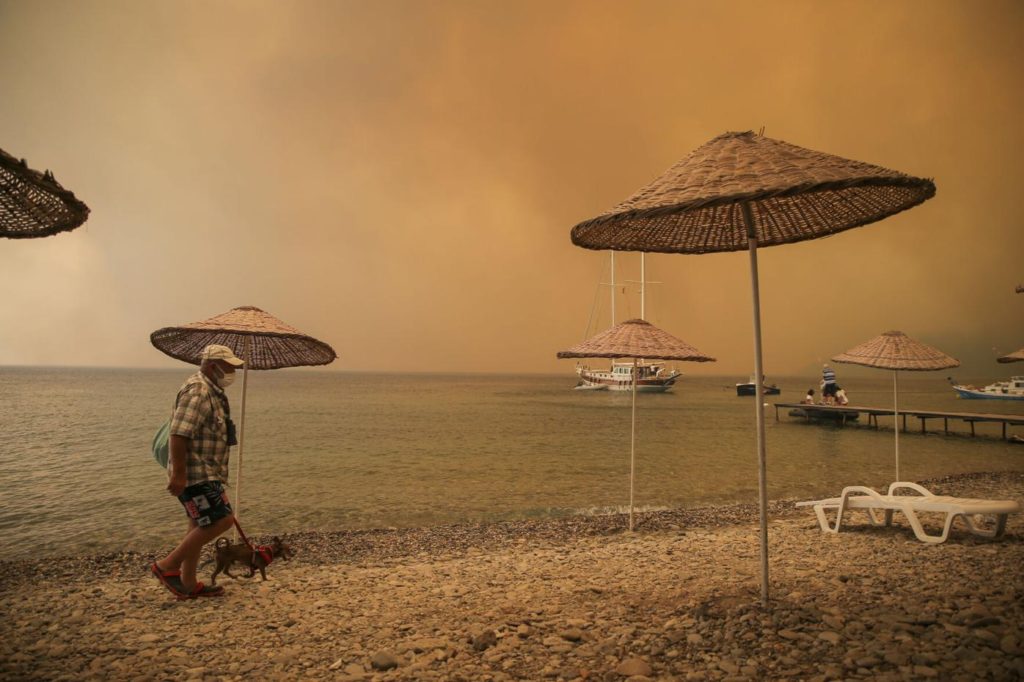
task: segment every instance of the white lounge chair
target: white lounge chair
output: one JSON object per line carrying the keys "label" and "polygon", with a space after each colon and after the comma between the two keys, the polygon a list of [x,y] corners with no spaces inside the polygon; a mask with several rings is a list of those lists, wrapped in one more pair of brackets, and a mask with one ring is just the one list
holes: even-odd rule
{"label": "white lounge chair", "polygon": [[[866,511],[873,526],[891,525],[894,511],[900,511],[905,515],[918,539],[927,543],[943,543],[947,538],[956,517],[962,517],[969,531],[982,537],[997,538],[1003,535],[1008,514],[1020,511],[1020,504],[1014,501],[961,498],[946,496],[937,496],[918,484],[909,482],[895,482],[890,485],[887,494],[883,495],[870,488],[862,486],[850,486],[843,489],[841,497],[814,501],[800,502],[795,506],[813,506],[823,532],[838,533],[844,512],[849,509],[860,509]],[[942,535],[930,535],[926,533],[917,515],[922,512],[942,513],[946,514]],[[995,528],[987,530],[978,525],[979,520],[974,515],[995,516]],[[826,511],[835,509],[836,513],[834,526],[827,518]],[[914,491],[910,494],[896,495],[895,491],[904,489]],[[884,511],[884,519],[879,518],[878,511]]]}

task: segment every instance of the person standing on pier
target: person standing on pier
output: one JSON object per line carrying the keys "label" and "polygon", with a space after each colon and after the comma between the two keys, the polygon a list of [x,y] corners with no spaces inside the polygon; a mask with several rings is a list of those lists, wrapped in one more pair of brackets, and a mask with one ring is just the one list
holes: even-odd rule
{"label": "person standing on pier", "polygon": [[835,373],[828,364],[824,364],[822,374],[822,399],[825,404],[829,404],[834,403],[837,389],[836,377]]}

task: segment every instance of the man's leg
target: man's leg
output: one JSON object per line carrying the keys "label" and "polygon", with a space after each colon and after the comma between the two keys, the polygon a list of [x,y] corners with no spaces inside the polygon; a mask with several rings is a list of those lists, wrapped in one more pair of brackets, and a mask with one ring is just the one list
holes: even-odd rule
{"label": "man's leg", "polygon": [[198,526],[193,519],[189,519],[190,529],[180,544],[169,554],[163,559],[157,562],[157,566],[164,572],[181,569],[181,581],[187,592],[193,590],[196,584],[196,571],[202,548],[231,527],[234,517],[232,513],[204,527]]}

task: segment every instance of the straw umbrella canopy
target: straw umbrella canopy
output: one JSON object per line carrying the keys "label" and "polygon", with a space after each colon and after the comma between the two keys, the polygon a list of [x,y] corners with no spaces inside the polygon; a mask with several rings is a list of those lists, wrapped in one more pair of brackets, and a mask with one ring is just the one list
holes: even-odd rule
{"label": "straw umbrella canopy", "polygon": [[1008,363],[1024,361],[1024,348],[1021,349],[1001,357],[997,358],[997,362],[1002,363]]}
{"label": "straw umbrella canopy", "polygon": [[256,307],[242,306],[202,321],[158,329],[152,333],[150,339],[154,346],[171,357],[196,365],[200,364],[201,353],[207,345],[214,344],[227,346],[244,361],[234,501],[236,515],[240,508],[241,473],[244,441],[245,407],[248,369],[266,370],[290,367],[327,365],[337,358],[336,353],[329,345],[303,333],[272,315]]}
{"label": "straw umbrella canopy", "polygon": [[895,454],[896,481],[901,481],[900,474],[899,446],[898,371],[932,371],[960,366],[959,361],[928,345],[911,338],[899,331],[889,331],[832,358],[834,362],[854,364],[893,371],[894,410]]}
{"label": "straw umbrella canopy", "polygon": [[815,239],[877,221],[917,205],[935,195],[934,182],[877,166],[811,150],[749,132],[728,132],[709,141],[646,186],[605,213],[576,225],[571,232],[572,243],[585,248],[696,254],[747,250],[749,254],[752,287],[757,439],[759,475],[762,602],[768,601],[767,508],[762,362],[757,248]]}
{"label": "straw umbrella canopy", "polygon": [[0,237],[16,239],[44,237],[75,229],[85,222],[89,214],[89,208],[72,193],[61,186],[49,170],[42,173],[29,168],[25,160],[19,160],[0,149]]}
{"label": "straw umbrella canopy", "polygon": [[558,352],[557,357],[561,359],[574,358],[606,358],[617,359],[632,358],[632,405],[630,463],[629,519],[629,530],[634,529],[634,495],[636,412],[637,358],[701,362],[712,362],[716,359],[706,355],[687,343],[641,319],[632,319],[614,326],[567,350]]}

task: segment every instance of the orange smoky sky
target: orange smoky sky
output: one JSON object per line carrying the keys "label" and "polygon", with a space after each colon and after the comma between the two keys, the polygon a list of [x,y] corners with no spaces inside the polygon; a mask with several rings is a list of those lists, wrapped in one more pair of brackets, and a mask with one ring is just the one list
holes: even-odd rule
{"label": "orange smoky sky", "polygon": [[[814,373],[824,359],[893,328],[962,359],[964,375],[1005,374],[993,357],[1024,346],[1024,245],[1022,190],[1024,175],[1024,5],[1017,2],[490,2],[113,2],[0,2],[0,147],[55,176],[93,209],[88,223],[74,232],[40,240],[0,240],[0,365],[176,366],[149,344],[149,333],[160,327],[200,320],[240,305],[257,305],[336,348],[340,370],[572,372],[556,354],[608,321],[607,254],[573,247],[570,227],[610,208],[710,138],[726,131],[766,128],[768,137],[934,179],[937,197],[889,220],[828,238],[760,251],[766,373]],[[697,373],[747,375],[753,360],[748,256],[739,253],[698,256],[648,255],[648,319],[720,360],[683,369]],[[640,314],[636,284],[625,284],[616,303],[619,319]],[[638,280],[639,255],[619,255],[617,278]]]}

